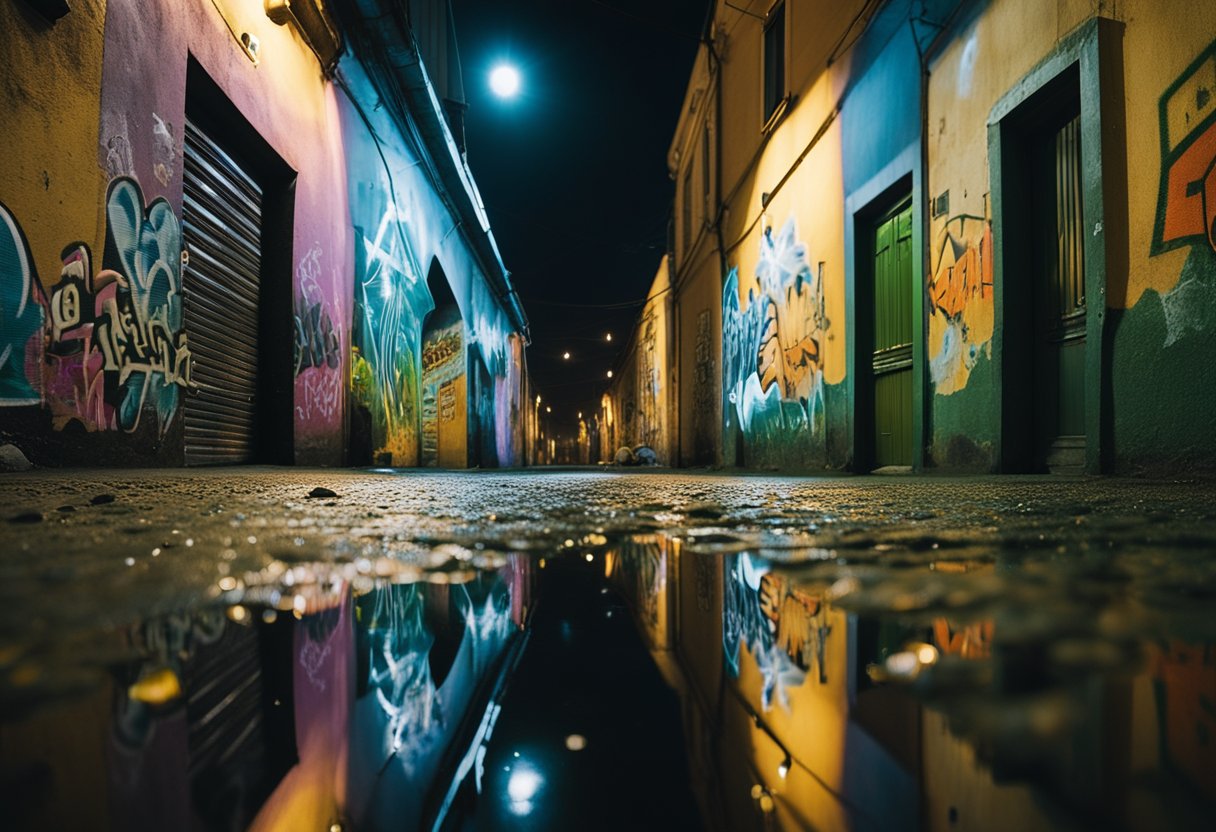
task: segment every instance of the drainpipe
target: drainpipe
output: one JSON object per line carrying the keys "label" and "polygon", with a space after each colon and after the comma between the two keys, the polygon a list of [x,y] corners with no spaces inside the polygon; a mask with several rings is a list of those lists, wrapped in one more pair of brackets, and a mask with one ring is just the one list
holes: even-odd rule
{"label": "drainpipe", "polygon": [[[714,24],[716,17],[716,2],[711,5],[703,36],[710,62],[710,81],[714,86],[714,141],[715,149],[714,216],[712,220],[719,256],[719,281],[717,297],[721,298],[726,273],[728,269],[727,248],[723,232],[723,223],[726,207],[722,199],[723,151],[723,103],[722,62],[714,41]],[[719,440],[724,445],[720,449],[721,462],[725,462],[727,451],[724,440],[719,429]],[[717,399],[719,406],[724,407],[722,394],[720,390]],[[719,414],[718,425],[723,425],[724,414]],[[736,452],[734,464],[740,463]]]}

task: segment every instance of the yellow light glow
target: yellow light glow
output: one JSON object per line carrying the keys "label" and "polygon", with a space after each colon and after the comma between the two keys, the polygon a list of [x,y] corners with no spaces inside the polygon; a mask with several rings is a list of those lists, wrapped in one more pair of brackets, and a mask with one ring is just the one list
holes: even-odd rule
{"label": "yellow light glow", "polygon": [[585,560],[589,563],[593,562],[594,560],[594,556],[592,553],[589,553],[585,554]]}
{"label": "yellow light glow", "polygon": [[582,751],[586,746],[586,739],[584,736],[577,734],[571,734],[566,737],[565,744],[568,750],[573,751]]}
{"label": "yellow light glow", "polygon": [[183,694],[180,682],[177,676],[171,669],[162,668],[146,674],[128,688],[128,696],[132,700],[155,705],[164,704],[175,700]]}
{"label": "yellow light glow", "polygon": [[610,370],[606,373],[607,378],[611,379],[613,376],[613,372],[614,371]]}

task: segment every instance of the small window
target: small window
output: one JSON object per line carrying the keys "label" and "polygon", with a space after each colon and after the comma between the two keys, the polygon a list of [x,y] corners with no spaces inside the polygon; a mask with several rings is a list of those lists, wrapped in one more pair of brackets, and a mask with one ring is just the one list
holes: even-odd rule
{"label": "small window", "polygon": [[771,9],[764,26],[764,117],[765,123],[772,117],[785,97],[785,11],[784,2],[780,2]]}
{"label": "small window", "polygon": [[683,251],[686,257],[692,240],[692,179],[693,167],[691,159],[683,177],[682,210],[682,229]]}

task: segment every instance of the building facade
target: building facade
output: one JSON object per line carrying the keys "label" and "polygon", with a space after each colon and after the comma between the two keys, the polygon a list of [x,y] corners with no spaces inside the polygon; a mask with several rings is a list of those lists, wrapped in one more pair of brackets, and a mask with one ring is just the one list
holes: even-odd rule
{"label": "building facade", "polygon": [[714,4],[692,74],[667,162],[676,186],[672,279],[675,347],[671,370],[679,463],[867,471],[885,467],[968,471],[1157,472],[1216,469],[1216,387],[1196,382],[1198,370],[1216,358],[1216,260],[1209,200],[1215,124],[1216,10],[1177,3],[1058,0],[971,2],[755,0]]}
{"label": "building facade", "polygon": [[6,172],[0,184],[0,334],[0,433],[38,464],[187,465],[243,462],[468,466],[522,464],[525,430],[524,363],[527,323],[495,245],[463,148],[463,97],[448,5],[442,0],[340,4],[254,0],[48,3],[20,0],[0,10],[7,78],[0,100],[9,128],[0,142]]}
{"label": "building facade", "polygon": [[[584,414],[589,427],[579,429],[588,436],[588,448],[592,447],[590,436],[597,434],[598,441],[594,443],[599,460],[612,462],[619,448],[645,446],[653,450],[660,465],[671,465],[676,460],[672,427],[675,404],[669,369],[672,365],[673,322],[669,259],[665,256],[661,261],[636,324],[621,358],[614,365],[612,386],[602,397],[599,414]],[[589,450],[587,462],[594,462],[593,455]]]}

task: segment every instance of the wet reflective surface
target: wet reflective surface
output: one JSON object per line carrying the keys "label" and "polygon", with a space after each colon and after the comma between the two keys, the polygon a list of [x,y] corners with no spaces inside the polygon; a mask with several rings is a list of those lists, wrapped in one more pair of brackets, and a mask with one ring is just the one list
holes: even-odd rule
{"label": "wet reflective surface", "polygon": [[37,475],[0,481],[6,516],[0,535],[0,785],[8,828],[188,829],[800,829],[1208,828],[1216,802],[1216,492],[1209,485],[1027,479],[808,479],[584,472],[486,475],[246,470],[237,473]]}

